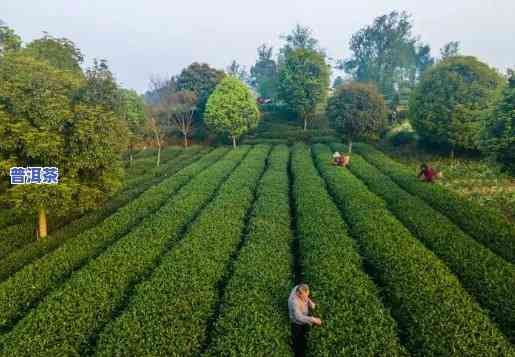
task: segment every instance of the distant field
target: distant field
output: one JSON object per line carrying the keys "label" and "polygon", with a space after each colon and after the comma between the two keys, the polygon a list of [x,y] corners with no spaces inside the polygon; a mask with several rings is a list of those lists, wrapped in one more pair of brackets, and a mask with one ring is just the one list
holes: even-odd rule
{"label": "distant field", "polygon": [[307,354],[314,356],[393,356],[428,355],[515,356],[515,225],[496,210],[454,192],[459,173],[446,168],[444,186],[421,183],[413,176],[414,164],[402,165],[371,146],[357,143],[349,168],[334,167],[331,162],[332,150],[346,150],[342,143],[330,142],[286,144],[266,142],[235,148],[170,148],[163,156],[163,165],[155,170],[152,151],[137,153],[135,166],[128,170],[123,189],[101,208],[52,231],[47,241],[35,242],[26,235],[19,241],[3,235],[12,224],[0,229],[3,251],[0,257],[0,356],[84,355],[115,356],[187,356],[198,355],[285,356],[293,354],[286,301],[292,286],[302,280],[310,285],[323,326],[309,330]]}

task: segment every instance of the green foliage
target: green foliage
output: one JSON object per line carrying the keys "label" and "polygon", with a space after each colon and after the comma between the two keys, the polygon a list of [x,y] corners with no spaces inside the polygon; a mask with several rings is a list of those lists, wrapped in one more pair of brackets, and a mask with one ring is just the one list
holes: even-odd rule
{"label": "green foliage", "polygon": [[475,355],[488,356],[511,355],[515,353],[513,347],[486,314],[463,288],[458,280],[438,258],[419,241],[414,238],[409,232],[389,211],[385,202],[369,191],[365,185],[345,169],[333,166],[330,161],[331,151],[326,147],[316,144],[313,149],[317,165],[349,226],[352,234],[358,240],[360,249],[373,270],[375,276],[382,285],[387,302],[391,306],[393,315],[398,322],[408,351],[416,355]]}
{"label": "green foliage", "polygon": [[84,85],[83,78],[70,71],[62,71],[54,68],[47,63],[19,53],[5,55],[0,67],[0,152],[6,159],[0,163],[0,175],[7,176],[9,167],[16,166],[57,166],[60,172],[60,180],[58,185],[19,185],[10,187],[1,199],[17,209],[32,212],[42,205],[53,215],[62,215],[73,208],[86,209],[94,207],[104,199],[106,195],[120,187],[121,165],[119,155],[124,148],[124,129],[114,114],[96,106],[86,105],[81,101],[75,101],[75,95]]}
{"label": "green foliage", "polygon": [[298,115],[304,122],[304,127],[307,128],[307,121],[312,119],[318,107],[323,104],[326,98],[329,86],[330,67],[326,64],[324,55],[316,51],[307,49],[299,48],[287,52],[283,62],[279,69],[279,96],[287,105],[290,110]]}
{"label": "green foliage", "polygon": [[340,86],[336,89],[334,94],[329,98],[327,108],[327,115],[331,124],[336,130],[347,138],[351,140],[363,137],[377,137],[382,129],[386,128],[387,110],[383,99],[378,93],[376,89],[373,85],[354,82]]}
{"label": "green foliage", "polygon": [[99,338],[97,356],[127,355],[164,355],[173,356],[198,355],[207,335],[208,322],[215,312],[219,294],[218,289],[224,277],[226,267],[240,242],[247,212],[251,206],[260,175],[265,167],[265,160],[270,148],[265,146],[253,148],[220,188],[216,197],[209,203],[191,226],[182,241],[167,254],[149,279],[137,286],[135,295],[128,309],[117,319],[108,325]]}
{"label": "green foliage", "polygon": [[[178,155],[176,153],[176,159],[169,162],[155,169],[155,167],[146,174],[124,182],[124,189],[110,198],[108,202],[102,207],[75,220],[54,231],[50,231],[49,239],[34,241],[14,251],[0,260],[0,281],[5,280],[23,267],[46,254],[48,254],[56,249],[69,239],[77,236],[82,232],[92,228],[100,223],[105,219],[127,204],[131,201],[136,199],[148,189],[164,180],[198,159],[200,147],[193,147]],[[14,241],[19,245],[19,238]]]}
{"label": "green foliage", "polygon": [[485,111],[491,104],[502,79],[495,71],[473,57],[451,57],[439,63],[425,74],[413,92],[410,101],[409,117],[413,126],[422,139],[434,145],[441,145],[451,148],[474,150],[478,148],[480,131],[485,117]]}
{"label": "green foliage", "polygon": [[120,89],[121,105],[121,118],[127,122],[130,138],[130,142],[134,143],[140,140],[143,136],[146,119],[145,107],[143,97],[133,90],[124,89]]}
{"label": "green foliage", "polygon": [[441,59],[443,60],[447,59],[451,57],[459,56],[460,52],[460,43],[457,41],[452,41],[447,43],[442,47],[440,51]]}
{"label": "green foliage", "polygon": [[[167,247],[178,241],[184,229],[224,179],[241,160],[246,151],[242,150],[231,153],[206,170],[193,178],[157,211],[148,217],[136,228],[120,239],[106,251],[75,274],[55,292],[50,294],[43,303],[33,310],[6,335],[2,352],[13,355],[49,355],[56,343],[64,343],[82,354],[89,352],[90,338],[109,321],[113,314],[122,307],[132,287],[156,267],[159,258],[167,251]],[[32,344],[23,343],[25,336],[32,336]]]}
{"label": "green foliage", "polygon": [[487,116],[485,123],[485,127],[482,134],[481,149],[485,152],[494,156],[515,174],[515,75],[513,71],[509,71],[508,83],[504,88],[500,97],[496,102],[493,110]]}
{"label": "green foliage", "polygon": [[261,97],[275,99],[277,96],[277,64],[272,58],[273,48],[263,44],[258,49],[258,58],[254,66],[252,66],[250,71],[251,77],[251,84],[257,91]]}
{"label": "green foliage", "polygon": [[[419,198],[411,195],[402,189],[389,178],[358,155],[353,155],[349,167],[352,173],[362,180],[372,192],[380,196],[386,201],[388,209],[421,241],[447,264],[451,270],[460,280],[465,289],[485,308],[489,310],[493,320],[497,322],[508,337],[515,338],[515,290],[511,288],[515,285],[515,267],[469,236],[460,229],[448,218],[428,205]],[[332,150],[342,150],[342,145],[333,145]]]}
{"label": "green foliage", "polygon": [[360,144],[356,146],[357,152],[363,155],[366,159],[391,178],[404,189],[412,194],[421,198],[428,204],[446,215],[467,233],[511,263],[515,263],[515,227],[507,221],[507,219],[494,210],[479,206],[477,203],[464,199],[458,195],[438,185],[429,185],[416,179],[416,172],[411,170],[389,158],[380,152],[367,145]]}
{"label": "green foliage", "polygon": [[385,355],[392,356],[407,355],[398,338],[396,322],[382,304],[378,290],[372,281],[363,270],[363,262],[334,202],[326,190],[325,183],[318,173],[309,154],[308,148],[302,144],[296,144],[293,149],[292,161],[293,191],[293,199],[295,206],[296,223],[299,240],[300,263],[304,281],[309,283],[315,301],[319,302],[315,313],[322,318],[322,326],[313,328],[308,336],[308,354],[315,356],[360,356]]}
{"label": "green foliage", "polygon": [[268,159],[267,169],[262,178],[257,193],[257,200],[253,209],[245,242],[234,265],[234,271],[225,288],[224,296],[221,303],[224,307],[211,332],[212,340],[207,349],[207,355],[285,356],[292,354],[291,347],[290,325],[286,308],[282,302],[286,301],[292,287],[292,259],[290,245],[293,238],[290,228],[290,217],[287,174],[289,152],[287,147],[275,146]]}
{"label": "green foliage", "polygon": [[106,60],[102,60],[98,61],[95,59],[92,67],[87,69],[85,74],[86,78],[86,84],[81,89],[78,95],[80,101],[93,106],[101,106],[104,110],[113,112],[122,117],[125,115],[124,109],[123,94],[115,80],[113,75],[109,68]]}
{"label": "green foliage", "polygon": [[27,54],[37,59],[46,61],[56,69],[72,71],[81,75],[82,75],[82,70],[80,66],[84,59],[84,57],[80,50],[71,40],[64,38],[56,38],[46,33],[42,39],[37,39],[27,44],[23,51]]}
{"label": "green foliage", "polygon": [[389,139],[394,146],[400,146],[411,145],[416,144],[418,135],[413,131],[402,130],[395,133],[389,138]]}
{"label": "green foliage", "polygon": [[204,119],[207,127],[215,131],[227,135],[233,138],[233,142],[243,134],[257,126],[260,114],[256,102],[249,89],[240,81],[233,77],[226,77],[216,88],[208,100]]}
{"label": "green foliage", "polygon": [[183,70],[176,80],[176,84],[177,90],[187,90],[195,92],[198,98],[197,105],[197,111],[201,118],[204,113],[208,99],[211,94],[219,83],[224,79],[225,75],[223,71],[217,70],[204,63],[202,64],[195,62]]}
{"label": "green foliage", "polygon": [[[186,184],[196,175],[226,153],[227,149],[218,149],[208,154],[192,165],[185,168],[159,184],[151,188],[93,228],[83,232],[73,239],[69,240],[53,253],[26,266],[6,281],[0,285],[0,332],[7,330],[18,320],[25,315],[27,309],[47,293],[61,285],[63,279],[86,263],[92,256],[96,256],[126,234],[145,217],[155,212],[168,200],[169,196]],[[32,287],[30,289],[22,288],[28,286]]]}
{"label": "green foliage", "polygon": [[14,30],[0,23],[0,56],[10,51],[15,51],[21,49],[21,40],[20,36],[16,34]]}

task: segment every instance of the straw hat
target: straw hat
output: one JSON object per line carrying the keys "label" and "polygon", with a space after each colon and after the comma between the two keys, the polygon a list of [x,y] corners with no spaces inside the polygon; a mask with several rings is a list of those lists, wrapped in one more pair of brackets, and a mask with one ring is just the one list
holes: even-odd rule
{"label": "straw hat", "polygon": [[339,152],[335,152],[333,155],[333,158],[341,157],[341,154]]}

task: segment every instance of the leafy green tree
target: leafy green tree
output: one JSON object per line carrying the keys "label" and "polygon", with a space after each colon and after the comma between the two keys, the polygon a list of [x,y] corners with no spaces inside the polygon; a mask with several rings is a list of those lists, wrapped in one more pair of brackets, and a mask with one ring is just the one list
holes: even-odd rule
{"label": "leafy green tree", "polygon": [[243,134],[256,127],[259,120],[259,112],[255,99],[247,86],[237,79],[230,76],[224,79],[216,88],[208,100],[204,119],[207,126],[211,129],[222,134],[229,135],[232,140],[234,149],[236,146],[236,140]]}
{"label": "leafy green tree", "polygon": [[460,43],[457,41],[451,41],[446,44],[441,48],[440,52],[442,60],[444,60],[451,57],[459,56],[460,54]]}
{"label": "leafy green tree", "polygon": [[486,153],[494,156],[501,162],[505,164],[508,169],[515,174],[515,74],[513,70],[508,70],[508,83],[504,88],[499,100],[495,104],[494,108],[488,115],[482,135],[481,149]]}
{"label": "leafy green tree", "polygon": [[77,96],[77,92],[86,84],[83,77],[71,71],[63,71],[52,66],[46,61],[38,60],[19,51],[5,55],[0,65],[0,156],[6,159],[0,163],[1,180],[7,180],[10,167],[59,167],[59,183],[50,185],[10,185],[0,200],[12,207],[28,213],[38,213],[38,234],[42,238],[47,235],[47,215],[62,216],[73,210],[77,209],[81,211],[95,207],[120,186],[120,179],[122,172],[120,154],[125,147],[126,130],[116,114],[101,107],[82,102]]}
{"label": "leafy green tree", "polygon": [[177,79],[177,90],[186,90],[193,91],[197,97],[197,112],[201,118],[203,115],[208,98],[218,84],[225,76],[225,72],[215,69],[204,63],[202,64],[195,62],[183,70]]}
{"label": "leafy green tree", "polygon": [[340,67],[352,76],[355,81],[374,82],[382,94],[391,100],[404,87],[412,88],[422,73],[433,64],[434,60],[430,54],[430,49],[428,45],[417,44],[417,40],[412,35],[412,22],[410,16],[405,12],[393,12],[375,19],[373,24],[363,28],[352,36],[350,43],[350,48],[352,52],[352,57],[346,60],[340,61]]}
{"label": "leafy green tree", "polygon": [[318,40],[314,37],[311,28],[297,24],[290,34],[285,35],[280,37],[286,42],[280,51],[280,56],[281,60],[285,58],[289,52],[298,49],[302,49],[312,51],[318,51],[322,54],[324,53],[319,50],[318,44]]}
{"label": "leafy green tree", "polygon": [[258,49],[258,58],[254,66],[251,67],[250,76],[251,74],[251,84],[257,91],[261,97],[275,99],[277,96],[277,83],[278,79],[277,66],[276,62],[272,59],[273,53],[273,48],[263,44]]}
{"label": "leafy green tree", "polygon": [[377,136],[387,125],[387,110],[383,98],[378,92],[375,85],[356,82],[352,82],[338,87],[328,101],[327,110],[327,114],[330,124],[349,141],[349,154],[352,150],[352,141],[358,138]]}
{"label": "leafy green tree", "polygon": [[129,162],[131,167],[133,162],[133,155],[134,147],[138,142],[142,140],[145,132],[146,117],[145,106],[142,96],[138,95],[138,93],[133,90],[124,89],[120,89],[121,105],[121,117],[126,123],[129,135],[128,140]]}
{"label": "leafy green tree", "polygon": [[21,48],[21,40],[20,36],[16,34],[14,30],[10,28],[4,23],[0,21],[0,56],[9,51],[18,50]]}
{"label": "leafy green tree", "polygon": [[494,99],[495,93],[501,83],[502,79],[498,73],[473,57],[465,57],[455,56],[443,61],[427,71],[410,96],[409,117],[413,126],[422,139],[429,143],[450,148],[453,155],[455,148],[473,150],[478,149],[479,137],[485,116],[485,111],[491,104]]}
{"label": "leafy green tree", "polygon": [[121,93],[112,73],[109,68],[106,60],[99,60],[95,59],[93,64],[94,65],[87,69],[85,74],[86,80],[86,85],[81,88],[78,95],[82,101],[91,105],[99,105],[106,109],[106,110],[114,112],[121,116],[123,115],[122,110],[122,100]]}
{"label": "leafy green tree", "polygon": [[42,39],[37,39],[29,43],[24,50],[29,54],[34,57],[41,60],[45,60],[58,69],[65,70],[70,70],[78,73],[82,73],[82,70],[80,66],[84,59],[83,55],[80,50],[72,41],[65,38],[56,38],[46,33]]}
{"label": "leafy green tree", "polygon": [[325,101],[329,87],[330,81],[330,68],[325,61],[325,57],[321,53],[312,50],[299,48],[288,52],[284,60],[279,69],[279,96],[287,105],[290,110],[298,115],[304,123],[304,130],[306,130],[308,121],[312,119],[318,107]]}
{"label": "leafy green tree", "polygon": [[228,74],[235,77],[246,84],[249,80],[249,76],[245,68],[246,67],[241,65],[235,60],[233,60],[229,66],[227,68],[227,74]]}

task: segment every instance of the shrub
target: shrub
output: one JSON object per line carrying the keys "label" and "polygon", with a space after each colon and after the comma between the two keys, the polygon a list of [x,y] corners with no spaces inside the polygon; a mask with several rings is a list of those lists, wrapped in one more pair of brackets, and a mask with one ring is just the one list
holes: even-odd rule
{"label": "shrub", "polygon": [[485,313],[462,287],[455,276],[451,274],[445,264],[413,237],[401,223],[393,217],[386,207],[386,203],[368,190],[366,186],[345,169],[333,166],[328,159],[332,152],[325,146],[315,145],[313,151],[319,169],[350,227],[352,235],[358,240],[361,251],[370,264],[377,278],[381,283],[387,299],[398,322],[405,340],[405,345],[413,354],[432,355],[473,355],[490,356],[509,355],[515,353],[510,343],[489,319]]}
{"label": "shrub", "polygon": [[399,131],[391,136],[390,140],[393,145],[396,146],[400,146],[411,145],[416,144],[417,140],[417,135],[415,132],[407,131]]}

